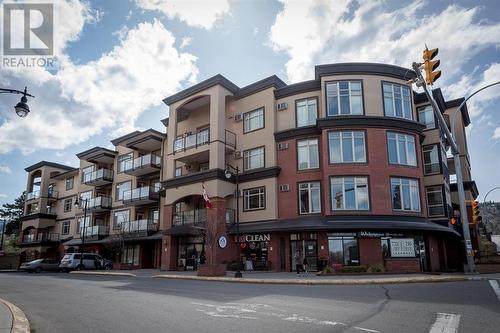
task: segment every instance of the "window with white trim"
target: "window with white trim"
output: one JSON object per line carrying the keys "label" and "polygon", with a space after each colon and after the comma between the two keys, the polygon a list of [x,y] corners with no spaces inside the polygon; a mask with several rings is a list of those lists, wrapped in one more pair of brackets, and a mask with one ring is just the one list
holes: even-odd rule
{"label": "window with white trim", "polygon": [[298,169],[301,170],[314,169],[319,168],[319,156],[318,139],[308,139],[302,140],[297,141],[297,147]]}
{"label": "window with white trim", "polygon": [[317,113],[317,99],[315,98],[306,99],[297,101],[296,106],[296,117],[297,127],[312,125],[316,125]]}
{"label": "window with white trim", "polygon": [[320,182],[309,182],[305,183],[299,183],[299,213],[304,214],[321,213],[321,201],[320,186]]}
{"label": "window with white trim", "polygon": [[130,221],[130,210],[123,210],[119,211],[115,211],[114,214],[114,228],[117,229],[121,228],[122,224],[126,223]]}
{"label": "window with white trim", "polygon": [[426,188],[427,203],[428,211],[428,216],[441,216],[445,215],[445,210],[444,206],[443,193],[442,186],[431,186]]}
{"label": "window with white trim", "polygon": [[133,152],[130,152],[125,154],[117,156],[117,172],[121,172],[124,170],[132,169],[133,167]]}
{"label": "window with white trim", "polygon": [[389,161],[390,164],[396,164],[413,166],[417,166],[416,158],[415,137],[412,135],[403,134],[399,133],[389,132],[387,134],[388,149]]}
{"label": "window with white trim", "polygon": [[418,115],[418,119],[420,123],[426,126],[426,129],[432,129],[436,128],[435,119],[433,109],[431,105],[426,105],[428,106],[419,107],[417,110]]}
{"label": "window with white trim", "polygon": [[402,118],[410,120],[414,119],[413,118],[412,114],[411,97],[410,89],[408,86],[397,84],[385,82],[383,84],[383,88],[384,108],[386,116]]}
{"label": "window with white trim", "polygon": [[71,177],[66,178],[66,190],[72,190],[74,186],[74,178],[73,176]]}
{"label": "window with white trim", "polygon": [[338,81],[336,82],[328,82],[326,86],[327,112],[327,116],[348,115],[363,115],[362,88],[361,81]]}
{"label": "window with white trim", "polygon": [[244,151],[244,171],[253,169],[262,168],[265,166],[264,159],[265,149],[264,147],[261,147],[257,148]]}
{"label": "window with white trim", "polygon": [[244,133],[250,132],[264,127],[264,108],[260,108],[260,109],[255,110],[244,113]]}
{"label": "window with white trim", "polygon": [[265,187],[258,187],[260,188],[255,188],[243,190],[243,200],[244,208],[243,206],[244,211],[256,210],[265,209]]}
{"label": "window with white trim", "polygon": [[331,185],[331,192],[332,210],[369,210],[369,200],[368,181],[367,177],[330,177]]}
{"label": "window with white trim", "polygon": [[[77,232],[80,233],[84,227],[87,231],[87,228],[91,226],[91,218],[90,216],[86,216],[84,220],[84,217],[79,217],[77,220]],[[84,234],[87,235],[87,232]]]}
{"label": "window with white trim", "polygon": [[413,179],[391,177],[391,190],[392,204],[393,210],[400,211],[411,211],[420,212],[420,201],[418,181]]}
{"label": "window with white trim", "polygon": [[438,150],[439,149],[437,144],[433,145],[423,147],[424,172],[425,175],[440,173],[440,162]]}
{"label": "window with white trim", "polygon": [[123,182],[116,185],[115,190],[115,201],[119,201],[123,200],[123,196],[125,191],[131,190],[132,183],[130,182],[132,181],[125,181],[127,182]]}
{"label": "window with white trim", "polygon": [[362,131],[354,131],[352,132],[328,132],[329,144],[329,153],[330,163],[362,163],[366,162],[365,133]]}

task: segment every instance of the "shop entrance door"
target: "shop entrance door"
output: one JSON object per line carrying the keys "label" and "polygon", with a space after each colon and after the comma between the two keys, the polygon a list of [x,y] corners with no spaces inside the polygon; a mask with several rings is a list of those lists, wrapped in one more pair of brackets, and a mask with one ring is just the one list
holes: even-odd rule
{"label": "shop entrance door", "polygon": [[[295,256],[297,250],[301,253],[302,259],[306,258],[308,265],[308,271],[317,271],[317,245],[316,234],[309,234],[305,235],[297,234],[291,234],[290,246],[291,264],[292,271],[296,271]],[[306,238],[302,236],[309,236],[308,239],[299,239],[302,238]]]}

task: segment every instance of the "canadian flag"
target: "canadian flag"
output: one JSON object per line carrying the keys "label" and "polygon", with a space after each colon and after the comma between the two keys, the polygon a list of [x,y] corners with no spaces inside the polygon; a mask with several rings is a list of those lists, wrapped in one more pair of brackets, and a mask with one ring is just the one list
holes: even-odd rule
{"label": "canadian flag", "polygon": [[203,198],[205,202],[206,208],[210,209],[213,208],[213,204],[212,204],[208,195],[205,188],[204,184],[202,184],[203,196]]}

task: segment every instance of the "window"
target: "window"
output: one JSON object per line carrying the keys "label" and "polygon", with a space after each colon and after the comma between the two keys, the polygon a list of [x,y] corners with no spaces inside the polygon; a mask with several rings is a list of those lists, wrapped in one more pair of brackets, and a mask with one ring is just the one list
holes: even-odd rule
{"label": "window", "polygon": [[131,188],[131,181],[127,181],[127,182],[120,183],[116,185],[116,189],[115,193],[116,201],[120,201],[123,200],[123,196],[124,192],[130,190]]}
{"label": "window", "polygon": [[420,202],[418,182],[415,180],[404,178],[391,178],[391,193],[393,210],[410,211],[420,211]]}
{"label": "window", "polygon": [[244,113],[244,133],[250,132],[253,131],[260,129],[264,127],[264,108],[261,108],[256,110]]}
{"label": "window", "polygon": [[302,170],[319,168],[319,156],[318,139],[309,139],[297,141],[298,170]]}
{"label": "window", "polygon": [[413,135],[409,135],[397,133],[388,132],[387,135],[388,146],[389,164],[398,164],[403,165],[416,166],[416,160],[415,139]]}
{"label": "window", "polygon": [[72,200],[71,198],[69,199],[65,199],[64,202],[64,212],[70,212],[72,209]]}
{"label": "window", "polygon": [[348,115],[359,115],[363,114],[362,93],[361,81],[340,81],[338,82],[330,82],[326,84],[327,104],[327,116]]}
{"label": "window", "polygon": [[175,177],[183,176],[182,175],[182,167],[179,167],[175,168]]}
{"label": "window", "polygon": [[297,127],[312,125],[316,125],[317,113],[317,100],[318,99],[314,98],[307,99],[296,101],[296,121]]}
{"label": "window", "polygon": [[354,132],[330,132],[328,135],[329,141],[330,163],[362,163],[366,161],[365,135],[363,131],[356,131]]}
{"label": "window", "polygon": [[122,253],[121,260],[123,264],[126,264],[134,266],[139,266],[139,245],[128,245],[123,247]]}
{"label": "window", "polygon": [[133,167],[133,152],[130,152],[130,153],[119,155],[117,159],[117,172],[122,172],[125,170],[134,168]]}
{"label": "window", "polygon": [[124,223],[126,223],[130,221],[130,210],[122,210],[120,211],[115,211],[114,214],[114,227],[115,229],[119,229],[122,225]]}
{"label": "window", "polygon": [[334,234],[329,234],[328,236],[329,256],[330,262],[334,264],[339,264],[344,266],[348,266],[359,265],[359,260],[358,241],[355,236],[338,236]]}
{"label": "window", "polygon": [[62,224],[62,229],[61,234],[64,235],[68,235],[70,232],[70,221],[63,221]]}
{"label": "window", "polygon": [[[77,220],[77,232],[80,233],[81,233],[81,231],[84,227],[87,228],[91,226],[91,223],[90,216],[87,216],[84,222],[84,218],[83,217],[79,217]],[[88,232],[84,233],[87,234],[87,233]]]}
{"label": "window", "polygon": [[438,150],[438,145],[433,145],[429,146],[423,147],[424,169],[424,174],[426,175],[440,173],[440,162]]}
{"label": "window", "polygon": [[82,176],[82,182],[84,182],[84,183],[89,181],[92,180],[92,174],[94,171],[95,170],[95,166],[93,165],[86,167],[82,169],[81,178]]}
{"label": "window", "polygon": [[74,177],[70,177],[66,178],[66,190],[72,190],[74,186]]}
{"label": "window", "polygon": [[412,120],[412,113],[410,88],[407,86],[395,84],[384,82],[383,85],[384,107],[385,113],[386,116],[402,118]]}
{"label": "window", "polygon": [[320,190],[320,182],[311,182],[307,183],[299,183],[299,210],[300,214],[304,214],[319,213],[321,212],[321,204],[320,199],[321,201]]}
{"label": "window", "polygon": [[252,149],[244,151],[244,170],[249,170],[259,168],[261,168],[265,166],[264,159],[265,149],[264,147],[260,147],[258,148]]}
{"label": "window", "polygon": [[248,189],[243,191],[243,197],[244,209],[245,211],[252,210],[265,209],[265,187],[260,187],[258,188]]}
{"label": "window", "polygon": [[79,203],[80,208],[83,208],[85,203],[85,200],[88,200],[92,198],[93,192],[92,190],[89,191],[81,192],[79,198],[80,198]]}
{"label": "window", "polygon": [[418,119],[420,123],[426,126],[426,129],[432,129],[436,128],[434,114],[432,106],[428,105],[424,107],[420,107],[417,109],[418,113]]}
{"label": "window", "polygon": [[427,203],[428,209],[428,216],[441,216],[445,215],[443,195],[442,186],[432,186],[426,188]]}
{"label": "window", "polygon": [[330,179],[331,183],[331,190],[332,210],[369,210],[369,202],[368,181],[367,177],[333,177]]}

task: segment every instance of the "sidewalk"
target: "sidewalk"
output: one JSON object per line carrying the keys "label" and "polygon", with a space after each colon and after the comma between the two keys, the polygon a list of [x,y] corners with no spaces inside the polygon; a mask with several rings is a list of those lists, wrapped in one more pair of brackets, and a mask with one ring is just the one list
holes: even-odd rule
{"label": "sidewalk", "polygon": [[0,333],[30,333],[30,325],[28,320],[26,316],[20,308],[13,304],[1,298],[0,299]]}

